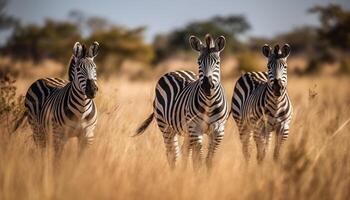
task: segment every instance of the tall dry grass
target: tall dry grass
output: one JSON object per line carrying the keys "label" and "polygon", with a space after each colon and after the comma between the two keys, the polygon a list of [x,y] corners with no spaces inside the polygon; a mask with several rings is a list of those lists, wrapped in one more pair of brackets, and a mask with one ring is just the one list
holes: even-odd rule
{"label": "tall dry grass", "polygon": [[[225,137],[215,159],[215,166],[211,174],[204,173],[194,173],[190,166],[186,169],[179,168],[174,171],[170,171],[166,161],[164,144],[159,130],[153,122],[145,134],[136,138],[130,137],[138,126],[152,110],[153,90],[156,80],[145,82],[129,82],[112,80],[99,82],[100,90],[96,100],[99,112],[95,144],[78,159],[76,151],[76,141],[72,140],[67,144],[59,167],[52,166],[50,153],[42,155],[33,144],[29,127],[23,127],[13,135],[0,134],[0,199],[350,199],[350,193],[350,95],[349,90],[350,80],[344,78],[332,79],[334,78],[321,79],[291,78],[289,82],[289,91],[294,107],[294,115],[289,138],[285,146],[280,162],[276,163],[271,160],[272,144],[268,156],[263,165],[258,166],[253,158],[248,167],[244,161],[236,127],[231,117],[227,123]],[[230,100],[235,80],[225,81],[225,87]],[[28,85],[28,80],[19,82],[18,88],[23,93]]]}

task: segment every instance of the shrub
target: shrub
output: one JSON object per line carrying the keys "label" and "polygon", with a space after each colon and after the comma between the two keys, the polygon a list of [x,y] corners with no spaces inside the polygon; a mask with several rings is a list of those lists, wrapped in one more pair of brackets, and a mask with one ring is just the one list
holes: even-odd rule
{"label": "shrub", "polygon": [[259,71],[265,71],[262,64],[262,57],[257,54],[259,53],[249,51],[245,51],[237,55],[238,65],[238,71],[242,72]]}
{"label": "shrub", "polygon": [[13,122],[17,120],[23,113],[25,109],[24,108],[24,97],[22,96],[16,97],[16,92],[17,88],[15,85],[16,80],[8,73],[0,77],[0,126],[1,130],[5,130],[7,134],[11,133],[12,129],[12,126]]}

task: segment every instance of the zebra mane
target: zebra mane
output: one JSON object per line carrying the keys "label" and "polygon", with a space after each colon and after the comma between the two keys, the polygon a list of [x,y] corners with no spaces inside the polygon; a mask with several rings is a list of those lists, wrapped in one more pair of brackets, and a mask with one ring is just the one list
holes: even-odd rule
{"label": "zebra mane", "polygon": [[213,39],[210,34],[206,34],[205,39],[206,44],[206,48],[209,50],[213,48],[215,48],[214,40]]}
{"label": "zebra mane", "polygon": [[210,34],[206,34],[205,39],[205,45],[202,45],[202,54],[205,55],[209,54],[213,52],[217,52],[217,50],[214,40]]}
{"label": "zebra mane", "polygon": [[277,45],[275,45],[272,56],[276,59],[278,59],[283,58],[282,53],[280,49],[280,47],[277,43]]}
{"label": "zebra mane", "polygon": [[275,46],[273,50],[272,57],[276,59],[279,59],[284,58],[288,56],[290,52],[290,46],[287,44],[285,44],[281,49],[280,46],[278,44],[276,45]]}
{"label": "zebra mane", "polygon": [[74,56],[71,56],[68,69],[68,79],[69,81],[73,81],[74,73],[73,75],[73,70],[76,63],[75,64],[75,60]]}
{"label": "zebra mane", "polygon": [[80,58],[83,58],[88,57],[88,49],[85,44],[82,44],[82,54]]}
{"label": "zebra mane", "polygon": [[[74,73],[74,68],[76,64],[76,58],[73,54],[70,59],[69,65],[68,68],[68,79],[69,81],[73,81]],[[78,57],[80,58],[84,58],[89,57],[89,53],[88,49],[85,44],[82,44],[81,56]]]}
{"label": "zebra mane", "polygon": [[[73,54],[70,59],[69,65],[68,68],[68,79],[69,81],[73,81],[74,73],[74,69],[76,62],[76,58]],[[82,53],[80,57],[78,58],[83,58],[87,57],[88,53],[88,51],[84,43],[82,46]]]}

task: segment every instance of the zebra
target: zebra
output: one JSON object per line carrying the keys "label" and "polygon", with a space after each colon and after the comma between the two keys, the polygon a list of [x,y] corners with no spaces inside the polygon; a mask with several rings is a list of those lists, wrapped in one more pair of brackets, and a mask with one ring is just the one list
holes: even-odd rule
{"label": "zebra", "polygon": [[241,141],[243,154],[247,162],[250,157],[249,143],[253,133],[257,149],[257,157],[258,163],[262,162],[268,149],[271,138],[271,132],[275,131],[276,135],[276,142],[273,157],[276,161],[279,157],[281,147],[288,136],[289,130],[289,126],[292,116],[292,105],[286,89],[287,85],[287,59],[291,50],[290,46],[286,44],[280,49],[279,45],[275,46],[273,52],[269,45],[265,44],[262,49],[262,54],[268,59],[267,68],[267,72],[249,72],[242,75],[235,84],[232,100],[232,107],[231,109],[232,115],[238,127]]}
{"label": "zebra", "polygon": [[42,148],[46,147],[49,137],[51,137],[53,142],[54,150],[56,156],[60,155],[67,140],[72,137],[77,137],[79,142],[79,153],[88,145],[92,144],[94,136],[94,131],[97,121],[97,110],[96,105],[93,100],[96,95],[98,90],[97,81],[96,65],[94,59],[98,53],[99,45],[96,41],[91,45],[89,49],[77,42],[73,46],[73,54],[70,61],[69,72],[69,82],[59,78],[43,78],[36,81],[30,86],[26,94],[25,98],[26,116],[33,132],[33,138],[36,145]]}
{"label": "zebra", "polygon": [[224,127],[227,120],[229,111],[225,93],[220,81],[220,52],[224,49],[225,43],[225,39],[222,35],[215,40],[208,34],[205,37],[206,46],[195,36],[190,36],[189,41],[192,48],[199,53],[198,63],[199,67],[199,78],[192,71],[178,71],[170,72],[162,76],[158,81],[155,90],[155,98],[153,102],[153,112],[142,124],[138,129],[135,135],[139,135],[143,133],[155,117],[162,134],[166,149],[167,160],[171,169],[175,168],[177,164],[177,160],[180,153],[178,136],[184,136],[184,141],[182,147],[183,160],[186,167],[189,155],[192,151],[192,159],[194,170],[199,170],[202,166],[203,158],[202,143],[204,134],[207,134],[209,138],[208,152],[206,158],[206,166],[210,170],[215,152],[224,136]]}

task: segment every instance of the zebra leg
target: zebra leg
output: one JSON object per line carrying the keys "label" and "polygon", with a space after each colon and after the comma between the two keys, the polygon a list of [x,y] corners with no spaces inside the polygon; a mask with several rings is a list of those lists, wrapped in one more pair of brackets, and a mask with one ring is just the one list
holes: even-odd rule
{"label": "zebra leg", "polygon": [[79,136],[78,141],[79,143],[78,144],[79,146],[78,155],[81,156],[86,148],[91,145],[93,144],[94,137],[94,133],[92,132],[88,132],[90,133],[86,133]]}
{"label": "zebra leg", "polygon": [[189,155],[191,150],[190,147],[190,140],[188,134],[185,134],[184,139],[184,141],[182,145],[181,152],[183,160],[183,166],[185,170],[187,167]]}
{"label": "zebra leg", "polygon": [[285,126],[279,126],[276,131],[276,137],[277,137],[274,151],[274,155],[273,157],[275,161],[277,161],[279,157],[281,147],[284,142],[288,137],[289,131],[289,126],[287,125],[283,125]]}
{"label": "zebra leg", "polygon": [[189,137],[190,135],[190,148],[192,151],[192,158],[193,166],[194,170],[198,170],[201,168],[202,164],[203,156],[202,145],[203,135],[194,130],[190,130]]}
{"label": "zebra leg", "polygon": [[265,157],[269,146],[269,142],[271,137],[271,132],[268,131],[266,127],[267,126],[263,126],[263,128],[259,131],[260,130],[255,130],[254,138],[256,143],[257,149],[257,158],[258,164],[261,164]]}
{"label": "zebra leg", "polygon": [[206,163],[208,170],[211,170],[212,166],[213,158],[216,151],[224,136],[224,124],[220,124],[218,127],[214,127],[214,130],[209,135],[209,142],[208,153],[206,159]]}
{"label": "zebra leg", "polygon": [[178,158],[179,154],[179,151],[178,138],[176,133],[172,131],[167,131],[169,132],[163,132],[163,137],[166,149],[166,153],[168,162],[171,169],[174,169],[176,166],[176,162]]}
{"label": "zebra leg", "polygon": [[43,128],[42,128],[38,125],[34,124],[32,125],[33,135],[33,139],[36,145],[42,149],[44,149],[46,146],[47,140],[47,136]]}
{"label": "zebra leg", "polygon": [[61,156],[64,147],[65,141],[65,136],[63,131],[62,131],[58,128],[53,128],[53,143],[55,159],[58,160]]}
{"label": "zebra leg", "polygon": [[239,131],[240,137],[240,138],[242,145],[242,151],[245,159],[247,163],[248,163],[251,156],[250,147],[250,141],[252,136],[252,132],[249,130],[245,128],[243,128]]}
{"label": "zebra leg", "polygon": [[47,137],[44,130],[37,122],[37,120],[33,119],[31,115],[29,113],[28,119],[28,123],[29,123],[33,133],[32,138],[33,136],[33,140],[36,146],[41,147],[39,148],[44,149],[46,146],[47,141]]}

